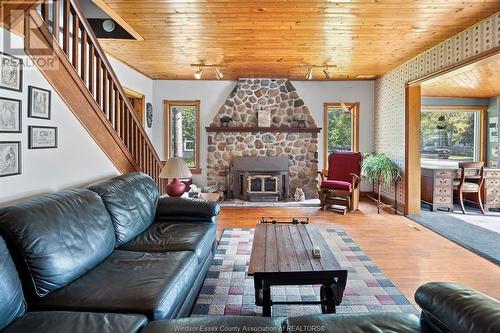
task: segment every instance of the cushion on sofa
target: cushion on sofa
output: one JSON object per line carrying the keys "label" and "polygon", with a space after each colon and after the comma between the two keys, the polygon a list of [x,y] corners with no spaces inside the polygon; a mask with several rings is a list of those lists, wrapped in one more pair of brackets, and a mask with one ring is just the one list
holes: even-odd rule
{"label": "cushion on sofa", "polygon": [[415,293],[415,299],[418,305],[422,308],[423,314],[422,318],[424,322],[428,322],[430,326],[437,328],[441,331],[446,332],[467,332],[471,333],[494,332],[500,332],[500,302],[476,291],[472,289],[456,284],[441,282],[430,282],[419,287]]}
{"label": "cushion on sofa", "polygon": [[26,309],[22,287],[15,267],[4,240],[0,237],[0,330],[11,323],[15,319],[23,315]]}
{"label": "cushion on sofa", "polygon": [[133,333],[137,332],[146,324],[147,320],[145,316],[129,314],[116,314],[58,311],[42,311],[40,312],[29,312],[19,318],[6,328],[2,333],[31,333],[35,332],[40,333],[87,333],[91,332],[110,333]]}
{"label": "cushion on sofa", "polygon": [[149,252],[189,251],[195,252],[199,263],[204,262],[211,252],[216,236],[216,225],[212,223],[154,223],[141,234],[129,242],[119,248],[123,250]]}
{"label": "cushion on sofa", "polygon": [[0,210],[0,231],[5,238],[18,265],[21,276],[25,281],[24,285],[25,291],[30,297],[43,296],[48,293],[64,286],[94,267],[110,255],[114,248],[115,240],[114,229],[109,215],[100,197],[94,192],[83,189],[75,189],[42,196],[16,203]]}
{"label": "cushion on sofa", "polygon": [[337,333],[374,333],[387,332],[410,333],[430,333],[425,328],[421,328],[419,319],[415,314],[393,313],[360,313],[358,314],[343,314],[311,315],[287,318],[285,321],[285,326],[288,332],[314,332]]}
{"label": "cushion on sofa", "polygon": [[149,323],[140,333],[159,333],[182,332],[193,332],[191,333],[202,332],[218,333],[225,332],[242,332],[281,333],[281,319],[277,318],[246,316],[214,316],[210,317],[195,317],[172,320],[162,320]]}
{"label": "cushion on sofa", "polygon": [[216,202],[207,200],[167,197],[161,197],[158,202],[155,222],[206,222],[215,223],[215,218],[220,212],[220,205]]}
{"label": "cushion on sofa", "polygon": [[119,246],[129,241],[149,227],[153,221],[155,217],[159,193],[157,186],[153,179],[147,175],[142,173],[131,173],[110,179],[101,181],[86,187],[100,195],[112,219],[115,228],[116,236],[116,245]]}
{"label": "cushion on sofa", "polygon": [[196,256],[191,252],[147,253],[116,250],[107,259],[72,283],[36,301],[33,305],[34,309],[41,310],[51,310],[55,309],[77,311],[106,312],[132,313],[145,314],[150,320],[170,318],[175,314],[187,295],[198,273],[198,265]]}

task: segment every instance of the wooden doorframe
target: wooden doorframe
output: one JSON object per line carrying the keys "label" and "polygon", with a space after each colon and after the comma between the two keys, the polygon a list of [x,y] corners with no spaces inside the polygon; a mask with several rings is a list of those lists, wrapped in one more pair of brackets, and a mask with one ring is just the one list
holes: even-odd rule
{"label": "wooden doorframe", "polygon": [[[418,79],[408,82],[405,87],[405,189],[405,202],[404,211],[405,215],[420,215],[421,211],[420,207],[421,203],[420,193],[421,189],[420,178],[421,174],[420,169],[420,127],[413,124],[420,124],[421,112],[421,84],[430,80],[446,74],[460,68],[487,58],[500,53],[500,45],[480,54],[459,62]],[[484,113],[482,118],[486,117],[486,113]]]}
{"label": "wooden doorframe", "polygon": [[137,115],[140,122],[143,127],[144,127],[145,117],[145,95],[139,92],[133,90],[126,87],[123,87],[125,93],[128,98],[140,101],[139,107],[135,109],[135,100],[133,104],[132,102],[134,109],[138,114]]}

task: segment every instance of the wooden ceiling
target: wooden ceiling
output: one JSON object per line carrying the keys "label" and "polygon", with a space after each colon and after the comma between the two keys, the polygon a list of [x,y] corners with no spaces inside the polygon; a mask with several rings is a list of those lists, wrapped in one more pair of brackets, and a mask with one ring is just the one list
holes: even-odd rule
{"label": "wooden ceiling", "polygon": [[[144,41],[128,41],[102,40],[102,45],[108,53],[154,79],[192,79],[196,69],[189,66],[194,63],[223,64],[224,79],[236,79],[242,77],[285,77],[296,80],[303,80],[307,69],[297,67],[301,64],[318,65],[335,64],[337,68],[332,68],[334,79],[357,79],[381,75],[413,57],[500,10],[500,0],[349,0],[333,1],[305,0],[297,1],[275,0],[256,1],[240,0],[97,0],[108,6],[143,37]],[[215,79],[214,72],[206,70],[202,79]],[[320,69],[315,69],[313,79],[325,79]]]}
{"label": "wooden ceiling", "polygon": [[458,69],[423,83],[421,89],[422,96],[429,97],[458,97],[481,98],[487,98],[500,96],[500,54],[498,54]]}

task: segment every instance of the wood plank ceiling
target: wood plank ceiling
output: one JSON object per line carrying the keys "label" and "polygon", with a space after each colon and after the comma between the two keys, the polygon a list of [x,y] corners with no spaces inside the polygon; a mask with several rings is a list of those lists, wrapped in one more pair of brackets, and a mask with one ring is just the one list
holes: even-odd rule
{"label": "wood plank ceiling", "polygon": [[[354,0],[332,1],[308,0],[295,1],[277,0],[255,1],[238,0],[102,0],[143,37],[144,41],[128,41],[102,40],[102,44],[107,52],[154,79],[192,79],[196,69],[189,66],[194,63],[223,64],[224,79],[236,79],[240,77],[285,77],[297,80],[303,80],[307,69],[297,67],[301,64],[318,65],[334,64],[334,79],[359,79],[367,75],[381,75],[424,51],[500,10],[500,1],[496,0]],[[203,79],[215,79],[214,72],[206,70]],[[324,79],[320,69],[315,69],[313,79]]]}
{"label": "wood plank ceiling", "polygon": [[422,96],[431,97],[458,97],[481,98],[488,98],[500,96],[500,54],[498,54],[461,68],[423,83],[421,87]]}

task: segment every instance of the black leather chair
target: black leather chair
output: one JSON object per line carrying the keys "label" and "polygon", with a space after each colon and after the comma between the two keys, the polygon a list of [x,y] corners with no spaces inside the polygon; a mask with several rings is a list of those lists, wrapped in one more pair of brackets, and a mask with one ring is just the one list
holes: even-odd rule
{"label": "black leather chair", "polygon": [[4,240],[0,238],[0,332],[5,333],[30,333],[34,332],[43,333],[65,333],[69,332],[76,333],[98,332],[109,333],[131,333],[138,332],[147,321],[146,317],[142,315],[126,314],[80,312],[54,311],[26,312],[27,308],[21,284],[14,264],[10,256]]}
{"label": "black leather chair", "polygon": [[[146,315],[150,320],[185,316],[191,309],[212,257],[215,238],[215,217],[219,212],[218,204],[187,199],[173,200],[168,198],[160,199],[154,180],[143,174],[130,174],[95,184],[86,189],[68,190],[19,202],[0,210],[0,231],[7,241],[20,273],[30,307],[36,310],[55,310],[134,313]],[[177,227],[176,221],[182,224],[182,228]]]}

